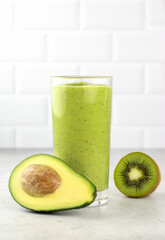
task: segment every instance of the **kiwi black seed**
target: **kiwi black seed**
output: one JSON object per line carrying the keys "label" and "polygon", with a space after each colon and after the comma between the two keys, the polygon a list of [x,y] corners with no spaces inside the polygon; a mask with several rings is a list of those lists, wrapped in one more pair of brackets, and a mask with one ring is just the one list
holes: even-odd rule
{"label": "kiwi black seed", "polygon": [[152,158],[145,154],[140,152],[134,152],[125,156],[120,160],[115,169],[114,176],[115,185],[119,190],[121,192],[127,196],[137,198],[143,197],[147,196],[155,190],[159,184],[161,179],[161,176],[159,168],[155,161]]}

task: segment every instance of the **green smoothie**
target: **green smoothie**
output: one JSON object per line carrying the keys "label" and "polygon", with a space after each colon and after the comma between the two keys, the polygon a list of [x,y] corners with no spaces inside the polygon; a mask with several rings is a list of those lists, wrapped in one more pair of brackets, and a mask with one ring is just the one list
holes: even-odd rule
{"label": "green smoothie", "polygon": [[110,132],[111,110],[112,88],[104,85],[99,85],[79,83],[77,84],[53,85],[51,90],[52,98],[53,131],[53,147],[55,156],[63,160],[80,173],[85,176],[95,184],[98,192],[108,188],[109,168],[110,142]]}

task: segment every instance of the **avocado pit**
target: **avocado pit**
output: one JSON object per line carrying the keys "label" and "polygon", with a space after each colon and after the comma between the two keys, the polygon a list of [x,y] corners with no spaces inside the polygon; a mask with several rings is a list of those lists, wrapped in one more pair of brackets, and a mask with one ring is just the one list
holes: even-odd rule
{"label": "avocado pit", "polygon": [[31,164],[33,165],[29,165],[27,168],[26,167],[22,173],[21,178],[21,182],[23,190],[28,194],[35,197],[41,197],[45,195],[50,194],[54,192],[58,189],[61,184],[62,179],[61,178],[57,172],[52,168],[47,165],[37,164]]}

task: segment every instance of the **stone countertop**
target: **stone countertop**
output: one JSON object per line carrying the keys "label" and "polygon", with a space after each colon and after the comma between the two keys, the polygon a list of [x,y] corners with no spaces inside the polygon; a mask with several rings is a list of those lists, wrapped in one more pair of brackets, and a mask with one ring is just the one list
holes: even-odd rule
{"label": "stone countertop", "polygon": [[135,199],[127,198],[118,191],[114,185],[113,176],[114,168],[121,157],[133,150],[111,150],[109,203],[107,205],[100,207],[87,208],[76,210],[65,211],[54,213],[45,214],[32,212],[21,207],[12,199],[8,190],[8,179],[13,168],[21,161],[25,158],[33,154],[40,153],[47,153],[52,154],[52,151],[47,149],[24,150],[0,149],[0,160],[1,164],[0,171],[0,206],[1,210],[0,217],[0,240],[47,240],[51,239],[58,240],[87,240],[85,239],[95,240],[99,239],[104,240],[120,240],[124,239],[131,240],[153,240],[165,240],[165,155],[165,150],[148,150],[142,151],[153,157],[160,167],[162,175],[162,180],[160,185],[156,191],[148,197],[140,199]]}

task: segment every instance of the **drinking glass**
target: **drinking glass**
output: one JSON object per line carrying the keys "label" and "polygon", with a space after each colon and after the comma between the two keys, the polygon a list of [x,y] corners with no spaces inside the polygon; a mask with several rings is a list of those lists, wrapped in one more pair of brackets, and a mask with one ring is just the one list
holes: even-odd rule
{"label": "drinking glass", "polygon": [[110,151],[110,138],[111,116],[112,88],[112,76],[53,76],[51,79],[51,92],[52,110],[53,132],[53,145],[54,155],[64,161],[75,170],[87,178],[94,183],[97,189],[97,196],[92,206],[104,205],[108,200],[109,167]]}

